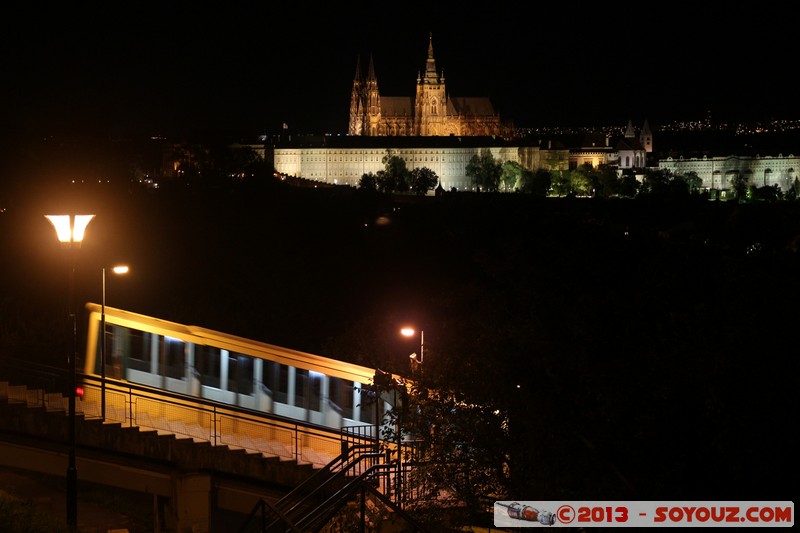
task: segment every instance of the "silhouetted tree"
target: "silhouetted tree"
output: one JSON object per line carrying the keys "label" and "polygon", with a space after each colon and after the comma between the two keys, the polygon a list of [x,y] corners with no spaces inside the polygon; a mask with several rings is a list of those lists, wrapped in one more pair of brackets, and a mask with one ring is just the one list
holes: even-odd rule
{"label": "silhouetted tree", "polygon": [[553,177],[551,183],[552,192],[557,196],[566,196],[572,192],[572,183],[569,171],[553,171],[552,174]]}
{"label": "silhouetted tree", "polygon": [[410,188],[416,195],[421,196],[426,195],[428,191],[433,190],[439,182],[439,179],[435,172],[429,168],[425,167],[420,167],[411,170],[410,175]]}
{"label": "silhouetted tree", "polygon": [[733,190],[738,201],[742,202],[747,200],[747,194],[749,186],[749,180],[747,176],[743,173],[738,173],[734,175],[731,181],[731,186]]}
{"label": "silhouetted tree", "polygon": [[[411,176],[404,159],[395,155],[388,154],[383,157],[384,169],[384,178],[387,182],[387,192],[407,192],[409,189],[409,184]],[[388,186],[390,183],[391,187]]]}
{"label": "silhouetted tree", "polygon": [[628,198],[634,198],[638,195],[641,184],[637,179],[636,176],[630,173],[624,173],[619,180],[619,195]]}
{"label": "silhouetted tree", "polygon": [[532,194],[536,196],[543,197],[547,196],[550,189],[552,177],[552,173],[546,169],[540,168],[532,172],[529,170],[523,169],[520,180],[520,187],[523,192]]}
{"label": "silhouetted tree", "polygon": [[390,193],[394,192],[395,188],[395,183],[394,176],[388,173],[384,170],[380,170],[375,173],[375,178],[377,186],[378,191],[385,193]]}
{"label": "silhouetted tree", "polygon": [[639,189],[639,195],[656,196],[666,197],[668,193],[668,184],[672,177],[672,175],[670,171],[662,169],[648,169],[650,168],[644,170],[644,177],[641,185]]}
{"label": "silhouetted tree", "polygon": [[359,181],[358,188],[361,189],[375,191],[378,187],[378,181],[376,176],[373,172],[369,172],[362,175]]}
{"label": "silhouetted tree", "polygon": [[683,177],[689,189],[690,194],[694,194],[700,192],[702,185],[702,179],[693,171],[688,171]]}
{"label": "silhouetted tree", "polygon": [[596,176],[596,196],[608,198],[618,196],[620,195],[621,187],[621,181],[615,169],[608,165],[604,164],[598,166]]}
{"label": "silhouetted tree", "polygon": [[490,192],[494,192],[498,191],[499,184],[502,171],[501,163],[497,162],[488,148],[482,150],[480,155],[476,154],[472,156],[465,169],[466,176],[471,178],[473,184],[480,190]]}

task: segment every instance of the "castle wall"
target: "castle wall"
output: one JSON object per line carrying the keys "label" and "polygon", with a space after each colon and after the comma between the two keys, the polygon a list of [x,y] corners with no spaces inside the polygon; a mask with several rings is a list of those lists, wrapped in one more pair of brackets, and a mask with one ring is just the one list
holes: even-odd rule
{"label": "castle wall", "polygon": [[466,176],[466,167],[473,156],[481,154],[487,147],[498,162],[514,161],[533,171],[541,165],[542,158],[538,147],[500,146],[491,147],[475,145],[467,147],[448,146],[436,147],[409,147],[395,148],[377,147],[363,148],[349,147],[345,148],[320,146],[274,148],[274,163],[276,172],[319,182],[357,187],[362,176],[370,172],[374,174],[385,169],[383,159],[388,154],[401,157],[409,170],[426,167],[432,170],[439,177],[441,186],[446,190],[454,189],[463,191],[474,189],[470,178]]}
{"label": "castle wall", "polygon": [[707,189],[725,190],[731,189],[734,180],[738,175],[746,178],[748,184],[758,187],[769,186],[778,186],[784,193],[800,175],[800,157],[791,155],[787,157],[780,156],[774,157],[742,157],[736,156],[692,158],[686,159],[669,157],[658,162],[658,169],[668,170],[675,174],[686,174],[693,171],[702,181],[702,188]]}

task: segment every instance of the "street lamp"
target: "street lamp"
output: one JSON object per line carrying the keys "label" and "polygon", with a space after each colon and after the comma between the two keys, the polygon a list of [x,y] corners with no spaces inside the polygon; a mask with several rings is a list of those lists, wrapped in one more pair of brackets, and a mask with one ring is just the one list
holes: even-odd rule
{"label": "street lamp", "polygon": [[[420,330],[420,354],[418,359],[416,353],[412,353],[409,357],[411,361],[415,363],[422,364],[424,357],[424,331]],[[405,327],[401,329],[401,334],[407,337],[411,337],[415,335],[415,330],[410,327]]]}
{"label": "street lamp", "polygon": [[72,348],[68,352],[68,369],[70,386],[68,393],[69,456],[66,474],[66,503],[67,525],[74,532],[77,528],[77,472],[75,452],[76,408],[75,402],[76,388],[77,330],[76,312],[74,298],[75,259],[74,254],[80,247],[87,227],[95,215],[44,215],[53,224],[62,247],[70,252],[70,267],[69,300],[68,304],[72,330]]}
{"label": "street lamp", "polygon": [[[398,452],[398,473],[397,477],[398,483],[398,491],[400,498],[401,506],[403,501],[403,495],[404,473],[402,465],[403,460],[402,437],[402,431],[400,427],[400,419],[398,415],[398,436],[397,440]],[[420,377],[422,370],[422,366],[424,359],[424,331],[420,329],[420,349],[419,358],[417,358],[417,354],[413,353],[409,356],[411,363],[420,365]],[[399,331],[403,336],[411,338],[417,333],[413,327],[404,327]],[[412,372],[415,370],[412,365]]]}
{"label": "street lamp", "polygon": [[[102,294],[101,317],[101,419],[105,422],[106,406],[106,330],[105,313],[106,291],[106,268],[102,267]],[[112,267],[112,272],[119,275],[127,273],[130,268],[126,265],[120,265]]]}

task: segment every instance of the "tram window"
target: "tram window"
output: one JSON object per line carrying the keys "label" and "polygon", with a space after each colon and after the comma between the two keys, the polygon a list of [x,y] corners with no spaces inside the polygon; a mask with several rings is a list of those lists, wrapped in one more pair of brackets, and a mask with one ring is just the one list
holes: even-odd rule
{"label": "tram window", "polygon": [[162,348],[164,359],[164,375],[171,378],[182,379],[185,377],[185,356],[184,343],[180,340],[168,337],[162,337]]}
{"label": "tram window", "polygon": [[[116,378],[122,378],[122,373],[123,359],[129,350],[128,339],[129,328],[111,324],[108,332],[108,336],[106,339],[108,352],[106,358],[106,374]],[[101,354],[98,354],[98,369],[100,366]]]}
{"label": "tram window", "polygon": [[306,408],[305,399],[307,395],[308,379],[308,370],[302,369],[296,369],[295,374],[295,390],[294,405],[298,407]]}
{"label": "tram window", "polygon": [[234,353],[230,353],[228,360],[228,390],[242,394],[251,395],[253,391],[253,361],[251,357],[242,354]]}
{"label": "tram window", "polygon": [[308,375],[308,409],[316,411],[320,411],[321,395],[322,379],[323,375],[313,371],[310,371]]}
{"label": "tram window", "polygon": [[220,388],[220,370],[221,360],[220,349],[215,347],[204,345],[196,345],[195,350],[195,367],[200,376],[200,380],[203,385],[218,388]]}
{"label": "tram window", "polygon": [[263,369],[262,383],[272,392],[273,401],[281,403],[287,403],[288,397],[288,366],[274,362],[265,362]]}
{"label": "tram window", "polygon": [[151,357],[150,348],[150,340],[151,334],[137,330],[131,329],[129,332],[129,341],[130,345],[128,365],[130,369],[141,371],[150,372]]}
{"label": "tram window", "polygon": [[359,389],[360,397],[360,420],[366,423],[373,424],[375,423],[376,416],[375,409],[375,394],[363,386]]}
{"label": "tram window", "polygon": [[271,395],[275,389],[276,373],[275,369],[277,365],[276,363],[264,360],[262,367],[262,375],[261,380],[262,384],[269,394]]}
{"label": "tram window", "polygon": [[342,416],[346,418],[353,418],[353,381],[339,378],[331,377],[329,381],[329,399],[336,407],[340,411]]}

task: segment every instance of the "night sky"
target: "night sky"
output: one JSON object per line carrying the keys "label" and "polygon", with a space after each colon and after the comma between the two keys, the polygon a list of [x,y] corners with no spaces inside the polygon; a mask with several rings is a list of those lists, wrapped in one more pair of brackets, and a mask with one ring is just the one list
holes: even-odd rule
{"label": "night sky", "polygon": [[[520,126],[619,125],[703,119],[708,111],[718,120],[800,119],[796,82],[798,33],[788,12],[749,6],[717,13],[704,6],[657,8],[658,4],[533,5],[524,12],[508,5],[418,7],[393,2],[392,9],[341,3],[328,7],[235,1],[215,4],[146,2],[17,5],[0,30],[0,185],[15,181],[22,185],[0,200],[0,311],[15,318],[22,338],[49,339],[60,326],[66,281],[53,231],[42,215],[54,205],[79,199],[99,208],[82,249],[77,284],[78,299],[99,301],[101,267],[123,259],[133,269],[126,279],[110,280],[109,305],[302,350],[387,368],[407,368],[409,348],[397,342],[396,333],[412,317],[425,327],[425,368],[454,361],[463,382],[512,384],[509,376],[521,379],[526,432],[541,436],[528,480],[569,499],[790,500],[797,490],[788,458],[796,443],[785,420],[796,420],[797,358],[787,357],[786,342],[796,325],[789,313],[798,293],[796,245],[800,226],[794,206],[699,202],[680,205],[537,202],[520,195],[503,195],[493,203],[467,195],[450,196],[450,203],[397,206],[310,189],[243,189],[234,194],[117,194],[117,188],[83,184],[68,193],[40,195],[30,182],[36,177],[93,176],[100,149],[73,165],[68,142],[29,144],[29,139],[207,135],[247,139],[279,131],[285,122],[294,133],[345,133],[356,60],[372,54],[382,95],[412,97],[432,32],[435,56],[452,96],[490,96],[501,115]],[[638,487],[633,494],[608,471],[612,462]],[[128,161],[107,156],[117,174]],[[7,154],[23,162],[6,172]]]}
{"label": "night sky", "polygon": [[0,69],[4,135],[56,135],[80,133],[118,136],[136,134],[175,136],[194,133],[246,137],[278,131],[285,122],[293,133],[346,133],[349,98],[358,55],[365,62],[371,53],[383,96],[413,96],[417,74],[424,69],[429,35],[433,35],[434,54],[452,96],[490,96],[501,116],[522,127],[574,125],[623,125],[648,119],[654,125],[675,120],[699,120],[709,112],[719,120],[797,119],[800,113],[792,72],[797,48],[795,31],[788,31],[786,13],[761,7],[717,13],[702,6],[688,15],[673,7],[659,11],[657,2],[626,12],[631,6],[550,6],[521,11],[451,5],[382,8],[357,4],[318,7],[238,1],[204,5],[187,2],[139,2],[115,6],[93,3],[23,6],[6,17],[0,43],[4,63]]}

